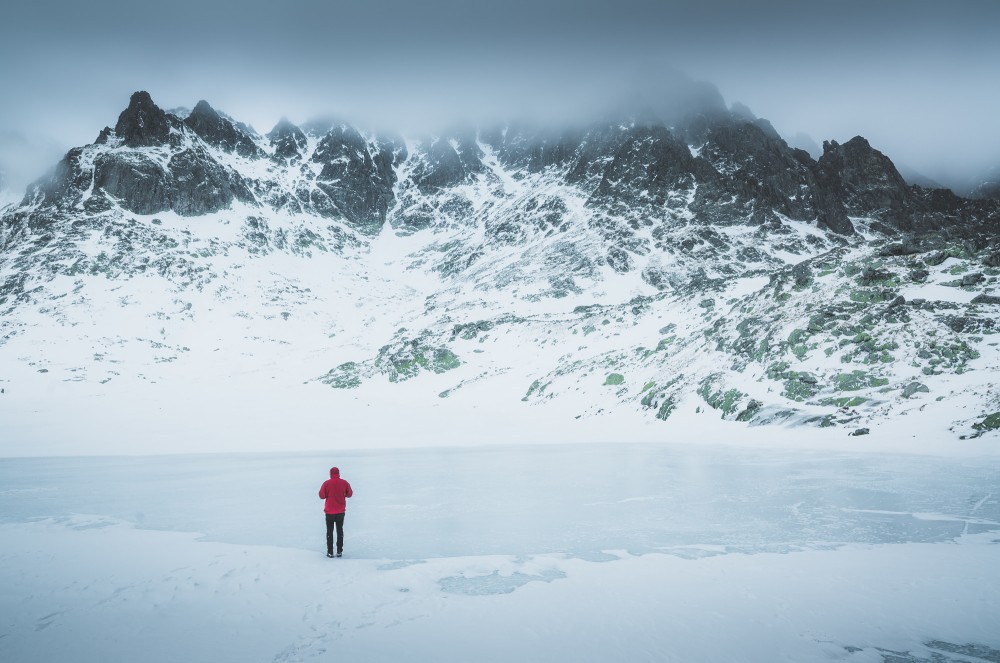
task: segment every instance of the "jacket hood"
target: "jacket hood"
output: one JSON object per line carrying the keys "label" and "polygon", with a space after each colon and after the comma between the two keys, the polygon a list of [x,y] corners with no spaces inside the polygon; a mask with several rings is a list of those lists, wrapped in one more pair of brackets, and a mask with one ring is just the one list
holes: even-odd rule
{"label": "jacket hood", "polygon": [[330,475],[331,479],[339,477],[340,472],[338,467],[332,467],[330,470]]}

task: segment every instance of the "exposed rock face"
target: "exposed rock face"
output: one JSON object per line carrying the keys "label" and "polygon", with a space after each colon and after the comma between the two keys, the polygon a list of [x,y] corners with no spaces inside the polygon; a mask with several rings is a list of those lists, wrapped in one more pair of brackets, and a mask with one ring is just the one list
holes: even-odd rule
{"label": "exposed rock face", "polygon": [[240,177],[215,162],[202,150],[189,149],[173,155],[165,167],[159,162],[143,154],[125,152],[100,155],[94,161],[94,195],[107,194],[125,209],[138,214],[153,214],[168,210],[190,216],[204,214],[226,208],[235,200],[251,202],[254,197]]}
{"label": "exposed rock face", "polygon": [[148,92],[140,91],[132,95],[128,106],[120,115],[115,127],[115,133],[127,147],[141,147],[163,145],[169,140],[171,128],[179,124],[179,120],[173,119],[154,104]]}
{"label": "exposed rock face", "polygon": [[33,204],[41,200],[58,209],[63,210],[70,209],[80,202],[82,198],[82,192],[90,184],[90,175],[82,166],[80,160],[85,148],[72,148],[58,163],[50,176],[39,181],[34,187],[29,189],[23,201],[22,206]]}
{"label": "exposed rock face", "polygon": [[201,100],[183,122],[188,126],[208,144],[229,152],[233,152],[247,158],[264,158],[265,154],[254,142],[250,136],[212,108],[206,101]]}
{"label": "exposed rock face", "polygon": [[853,227],[847,216],[866,216],[873,215],[894,227],[905,230],[912,228],[914,203],[911,191],[890,160],[880,152],[872,148],[865,138],[858,136],[841,145],[834,141],[823,142],[824,151],[815,168],[816,179],[822,190],[820,198],[820,218],[825,225],[836,232],[844,232]]}
{"label": "exposed rock face", "polygon": [[816,218],[816,182],[810,170],[811,158],[804,151],[791,149],[780,137],[761,128],[756,122],[725,122],[713,127],[708,133],[700,155],[711,163],[716,170],[729,178],[729,182],[719,183],[718,197],[734,196],[757,217],[757,222],[763,222],[762,211],[773,211],[797,220],[812,220]]}
{"label": "exposed rock face", "polygon": [[238,175],[208,157],[203,150],[189,149],[172,156],[169,163],[169,169],[173,184],[170,201],[170,208],[182,215],[198,215],[226,208],[235,200],[246,202],[253,202],[253,196],[244,180]]}
{"label": "exposed rock face", "polygon": [[[50,177],[39,182],[28,193],[24,201],[42,205],[41,209],[52,209],[67,212],[81,205],[95,214],[118,205],[123,209],[136,214],[153,214],[170,210],[182,215],[198,215],[225,209],[235,200],[252,203],[255,198],[244,178],[212,157],[205,146],[209,139],[218,147],[255,156],[257,153],[244,146],[248,139],[206,104],[199,104],[191,127],[159,109],[145,91],[133,94],[128,108],[121,114],[113,132],[106,127],[92,146],[70,150]],[[193,132],[188,136],[200,137],[195,128],[205,134],[205,142],[185,142],[185,132]]]}
{"label": "exposed rock face", "polygon": [[153,214],[170,209],[170,194],[171,186],[169,174],[160,164],[149,157],[138,153],[125,152],[99,155],[94,162],[94,189],[99,192],[103,192],[120,202],[125,209],[140,214]]}
{"label": "exposed rock face", "polygon": [[480,131],[480,140],[491,147],[502,164],[508,167],[522,169],[532,173],[538,173],[550,167],[565,167],[574,157],[583,139],[583,131],[576,129],[565,129],[560,131],[535,127],[522,123],[515,123],[507,127],[494,127]]}
{"label": "exposed rock face", "polygon": [[620,205],[660,207],[667,204],[672,192],[692,189],[699,178],[714,180],[716,175],[707,164],[692,157],[688,146],[675,137],[664,127],[637,127],[632,130],[614,153],[612,160],[605,168],[593,200],[610,200]]}
{"label": "exposed rock face", "polygon": [[[182,120],[137,92],[114,128],[103,130],[94,144],[75,149],[0,218],[0,357],[33,376],[47,361],[39,315],[82,344],[79,365],[68,366],[59,379],[112,380],[131,370],[145,380],[160,361],[197,366],[196,350],[178,342],[216,319],[224,329],[247,329],[243,342],[266,356],[276,342],[310,357],[330,356],[331,365],[295,378],[298,384],[315,380],[348,390],[373,381],[422,380],[427,372],[459,376],[433,399],[502,375],[501,398],[516,379],[526,379],[514,400],[538,403],[571,394],[588,418],[610,409],[666,421],[677,407],[708,407],[724,418],[759,424],[841,426],[845,432],[873,424],[874,435],[892,405],[934,407],[968,376],[980,381],[954,399],[994,399],[995,372],[976,358],[991,352],[1000,284],[1000,204],[956,197],[951,191],[906,186],[889,160],[859,137],[843,145],[829,143],[819,161],[789,146],[746,108],[730,112],[709,97],[689,116],[662,121],[647,111],[570,128],[515,125],[483,130],[463,128],[425,139],[366,133],[341,122],[278,123],[265,138],[202,102]],[[154,339],[117,334],[95,315],[132,306],[115,282],[141,276],[153,292],[160,283],[159,310],[129,309],[136,321],[162,329]],[[139,369],[103,359],[123,347],[147,360]],[[365,314],[363,330],[341,324],[342,310],[357,305]],[[526,362],[511,348],[539,348]],[[943,288],[970,294],[939,301]],[[202,218],[181,224],[165,212]]]}
{"label": "exposed rock face", "polygon": [[[728,111],[714,88],[693,86],[679,100],[659,99],[657,107],[670,118],[670,129],[650,110],[576,128],[546,128],[522,124],[478,130],[466,128],[413,143],[412,154],[400,136],[366,135],[345,123],[318,119],[300,128],[283,118],[265,138],[213,109],[206,101],[199,102],[183,121],[157,107],[146,92],[135,93],[113,129],[103,130],[94,145],[69,152],[50,178],[36,184],[24,200],[43,209],[71,210],[83,205],[95,213],[118,206],[132,213],[151,214],[169,210],[189,216],[222,210],[236,201],[341,220],[363,235],[377,235],[392,213],[393,223],[415,229],[468,221],[476,208],[458,186],[476,183],[496,188],[491,169],[499,165],[519,178],[548,176],[581,195],[594,216],[590,221],[610,245],[602,261],[628,271],[634,263],[630,255],[650,250],[633,232],[643,226],[651,228],[653,241],[660,247],[671,224],[694,222],[700,228],[681,242],[686,251],[708,246],[716,256],[730,244],[712,229],[740,224],[778,230],[787,219],[811,223],[845,237],[855,233],[852,217],[885,234],[941,232],[940,243],[953,238],[967,224],[990,213],[985,203],[964,200],[947,191],[907,186],[889,159],[858,136],[843,145],[828,142],[818,163],[803,151],[788,147],[768,123],[738,104]],[[565,233],[572,216],[563,197],[541,193],[517,209],[527,226]],[[487,236],[507,244],[524,240],[524,225],[505,219],[486,222]],[[652,266],[646,281],[666,288],[668,281]],[[746,246],[741,259],[762,260],[761,252]],[[912,255],[923,247],[911,242],[903,248]],[[265,169],[250,163],[267,159]]]}
{"label": "exposed rock face", "polygon": [[280,163],[291,164],[301,161],[307,148],[307,138],[304,131],[283,117],[267,135],[271,146],[274,150],[273,158]]}
{"label": "exposed rock face", "polygon": [[392,188],[396,181],[393,151],[389,145],[371,144],[355,129],[341,124],[330,129],[320,141],[311,160],[323,166],[317,178],[317,187],[323,196],[311,199],[317,210],[323,216],[333,217],[341,216],[362,233],[377,235],[385,221],[386,214],[393,200]]}
{"label": "exposed rock face", "polygon": [[415,175],[417,186],[423,191],[428,192],[457,185],[468,180],[472,175],[483,171],[482,158],[483,154],[476,142],[476,132],[472,128],[449,136],[439,136],[428,141],[424,159],[419,170]]}

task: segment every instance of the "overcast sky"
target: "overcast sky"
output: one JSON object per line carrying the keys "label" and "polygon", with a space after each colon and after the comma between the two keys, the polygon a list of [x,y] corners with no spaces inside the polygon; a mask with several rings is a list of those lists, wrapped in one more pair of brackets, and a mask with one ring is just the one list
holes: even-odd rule
{"label": "overcast sky", "polygon": [[620,94],[628,85],[657,86],[658,73],[673,68],[717,85],[727,102],[741,101],[787,136],[804,131],[820,143],[825,139],[844,141],[860,133],[897,162],[944,181],[1000,164],[1000,0],[849,0],[752,2],[748,0],[506,0],[497,3],[466,0],[287,0],[283,2],[196,0],[145,3],[138,0],[36,0],[7,4],[0,16],[0,129],[51,135],[62,148],[92,142],[103,125],[113,125],[132,91],[146,88],[161,107],[193,106],[200,98],[265,132],[284,114],[297,123],[322,112],[405,127],[433,118],[529,113],[572,114]]}

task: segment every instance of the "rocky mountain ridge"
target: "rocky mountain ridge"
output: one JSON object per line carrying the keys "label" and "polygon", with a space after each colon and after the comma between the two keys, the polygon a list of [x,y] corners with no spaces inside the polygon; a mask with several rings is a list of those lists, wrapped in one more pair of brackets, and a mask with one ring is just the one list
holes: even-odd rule
{"label": "rocky mountain ridge", "polygon": [[[232,332],[208,344],[240,347],[220,369],[223,373],[291,349],[310,360],[271,376],[339,403],[347,392],[378,400],[398,390],[461,410],[488,399],[515,414],[537,406],[588,420],[612,413],[669,427],[674,411],[687,408],[753,424],[808,424],[863,432],[914,411],[931,410],[937,428],[975,436],[1000,426],[995,378],[999,205],[906,184],[889,159],[862,138],[825,143],[819,160],[787,145],[768,124],[743,109],[693,111],[667,125],[649,111],[569,129],[521,125],[458,128],[443,135],[415,137],[370,133],[331,119],[296,126],[285,118],[264,136],[200,101],[185,118],[160,110],[146,92],[136,92],[117,120],[93,144],[72,150],[0,220],[0,351],[10,368],[9,389],[43,390],[60,374],[68,389],[112,390],[120,382],[191,384],[213,327]],[[57,345],[76,350],[53,362]],[[108,321],[123,315],[131,322],[119,329]]]}

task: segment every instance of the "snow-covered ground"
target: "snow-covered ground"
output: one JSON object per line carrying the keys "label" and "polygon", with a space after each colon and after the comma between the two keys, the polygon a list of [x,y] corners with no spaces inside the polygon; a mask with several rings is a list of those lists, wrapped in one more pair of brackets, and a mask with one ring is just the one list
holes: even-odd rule
{"label": "snow-covered ground", "polygon": [[[0,461],[0,655],[2,661],[510,661],[998,661],[1000,651],[1000,459],[837,451],[739,448],[710,445],[565,445],[390,449],[327,453],[4,459]],[[333,463],[356,488],[347,515],[345,559],[325,559],[319,486]]]}

